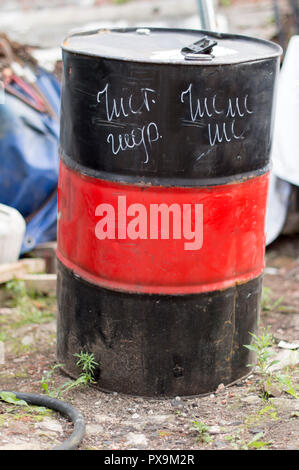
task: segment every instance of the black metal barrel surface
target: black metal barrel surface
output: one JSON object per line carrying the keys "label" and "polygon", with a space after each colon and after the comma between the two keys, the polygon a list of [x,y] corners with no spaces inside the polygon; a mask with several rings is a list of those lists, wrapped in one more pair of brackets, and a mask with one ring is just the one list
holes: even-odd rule
{"label": "black metal barrel surface", "polygon": [[[251,332],[256,332],[259,315],[265,244],[264,229],[275,97],[275,88],[281,50],[273,43],[243,36],[188,30],[132,28],[112,30],[103,29],[69,36],[63,44],[64,77],[62,90],[58,238],[58,306],[57,357],[71,376],[80,374],[74,354],[82,351],[93,353],[98,364],[95,374],[98,387],[105,390],[148,396],[196,395],[214,391],[220,383],[229,384],[246,375],[252,357],[244,345],[251,342]],[[167,223],[174,228],[169,237],[159,234],[152,237],[150,210],[158,206],[171,212]],[[201,217],[201,234],[190,249],[183,219],[175,237],[174,213],[182,215],[186,206],[190,207],[194,237]],[[108,213],[114,217],[103,222]],[[141,224],[148,231],[141,234]],[[140,217],[146,213],[146,223]],[[125,216],[119,212],[124,206]]]}

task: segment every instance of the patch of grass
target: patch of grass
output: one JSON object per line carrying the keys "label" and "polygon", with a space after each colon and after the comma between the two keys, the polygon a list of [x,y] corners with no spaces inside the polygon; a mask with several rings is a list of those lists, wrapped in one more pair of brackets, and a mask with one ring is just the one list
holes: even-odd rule
{"label": "patch of grass", "polygon": [[32,352],[36,350],[36,346],[33,344],[22,344],[19,340],[19,338],[14,338],[12,337],[8,339],[10,339],[9,352],[13,354],[15,357],[19,357],[27,353]]}
{"label": "patch of grass", "polygon": [[15,307],[19,313],[18,317],[14,322],[15,329],[27,324],[39,324],[49,322],[55,319],[55,315],[53,309],[53,304],[55,307],[55,297],[51,296],[44,296],[40,293],[33,290],[27,289],[25,283],[21,280],[15,279],[6,283],[6,290],[9,294],[9,298],[8,302],[10,307]]}
{"label": "patch of grass", "polygon": [[240,430],[238,430],[233,433],[233,434],[225,436],[224,437],[225,440],[230,443],[233,449],[238,450],[247,450],[247,447],[245,446],[245,442],[243,441],[241,437]]}
{"label": "patch of grass", "polygon": [[[7,352],[19,356],[25,353],[36,350],[36,341],[35,334],[32,344],[23,344],[21,336],[25,333],[17,330],[24,327],[43,324],[53,322],[56,317],[56,300],[55,296],[51,296],[43,295],[35,291],[26,289],[25,283],[21,280],[15,279],[6,283],[5,288],[6,297],[3,301],[3,306],[8,308],[8,314],[4,313],[0,315],[0,341],[5,343],[5,348]],[[51,338],[54,336],[51,333]]]}
{"label": "patch of grass", "polygon": [[264,416],[268,416],[273,420],[277,420],[279,419],[277,415],[277,410],[274,406],[268,405],[267,405],[258,412],[258,415],[262,417]]}
{"label": "patch of grass", "polygon": [[252,344],[248,345],[244,345],[245,347],[256,354],[256,364],[248,364],[248,367],[256,366],[256,372],[260,375],[261,379],[257,382],[263,391],[262,396],[266,401],[269,397],[268,389],[269,390],[273,384],[282,391],[290,395],[295,398],[299,398],[299,397],[296,391],[296,387],[293,383],[292,375],[287,371],[284,373],[279,371],[273,372],[271,368],[274,365],[279,363],[279,360],[270,360],[274,353],[270,350],[274,343],[274,339],[268,328],[262,328],[259,335],[250,333],[253,338]]}
{"label": "patch of grass", "polygon": [[256,413],[248,415],[246,418],[245,423],[246,427],[250,428],[257,425],[269,420],[270,419],[271,421],[275,421],[279,420],[278,413],[278,411],[276,407],[272,405],[266,405],[258,411]]}
{"label": "patch of grass", "polygon": [[233,449],[238,450],[248,450],[252,449],[261,450],[265,449],[267,446],[271,445],[271,441],[265,441],[261,440],[264,434],[263,432],[258,433],[254,435],[254,436],[251,440],[247,442],[247,441],[241,438],[240,429],[233,434],[224,437],[224,439],[230,443]]}
{"label": "patch of grass", "polygon": [[194,421],[192,427],[189,429],[197,432],[196,440],[203,443],[209,443],[213,440],[209,432],[210,428],[210,427],[206,425],[206,424],[199,420],[198,421]]}
{"label": "patch of grass", "polygon": [[[17,398],[15,394],[11,392],[2,391],[0,394],[0,401],[5,404],[4,408],[5,412],[0,414],[0,426],[4,424],[8,419],[23,421],[42,421],[45,416],[49,416],[53,414],[53,411],[45,407],[29,405],[26,401]],[[19,408],[25,408],[26,411],[22,412],[18,411]],[[13,407],[9,406],[13,404]]]}
{"label": "patch of grass", "polygon": [[0,340],[1,342],[5,342],[7,338],[7,335],[5,331],[1,331],[0,334]]}
{"label": "patch of grass", "polygon": [[10,421],[19,421],[29,423],[34,423],[43,421],[45,416],[49,416],[53,414],[52,410],[47,410],[45,411],[34,409],[34,407],[30,407],[25,413],[16,412],[12,409],[9,409],[4,413],[0,415],[0,427],[6,424]]}
{"label": "patch of grass", "polygon": [[27,369],[25,370],[21,370],[14,373],[14,377],[17,378],[28,378],[29,375]]}
{"label": "patch of grass", "polygon": [[273,311],[278,308],[276,307],[282,308],[281,304],[284,298],[283,296],[274,301],[273,302],[272,296],[273,294],[271,288],[264,286],[262,288],[262,292],[261,307],[263,312]]}
{"label": "patch of grass", "polygon": [[264,449],[272,443],[271,441],[265,441],[261,440],[264,434],[265,433],[261,432],[252,437],[254,438],[248,442],[247,447],[248,449],[253,448],[258,450],[262,450]]}

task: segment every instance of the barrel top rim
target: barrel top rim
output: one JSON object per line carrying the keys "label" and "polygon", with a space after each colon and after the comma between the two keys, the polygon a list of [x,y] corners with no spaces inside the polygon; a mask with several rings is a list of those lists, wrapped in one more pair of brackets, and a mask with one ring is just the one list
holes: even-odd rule
{"label": "barrel top rim", "polygon": [[[279,58],[283,51],[279,45],[273,42],[268,40],[241,34],[226,33],[180,28],[146,28],[133,27],[129,28],[116,28],[108,29],[102,28],[90,30],[84,30],[75,32],[67,36],[62,43],[61,47],[63,51],[77,55],[103,59],[163,65],[220,66],[231,65],[249,62],[254,62],[269,59]],[[128,54],[118,54],[121,49],[121,43],[118,47],[114,46],[110,50],[104,50],[103,45],[98,42],[88,49],[88,44],[79,46],[79,42],[83,43],[82,38],[90,39],[96,36],[96,40],[99,36],[107,38],[109,33],[116,34],[123,33],[134,34],[144,42],[144,38],[148,37],[151,33],[137,34],[139,30],[145,31],[149,31],[154,34],[164,34],[170,36],[176,35],[182,39],[189,36],[191,41],[198,39],[203,35],[216,40],[219,54],[210,60],[186,60],[180,52],[180,47],[176,48],[176,53],[174,57],[168,57],[169,50],[162,49],[151,54],[140,56],[136,53]],[[232,51],[234,45],[239,46],[244,45],[250,49],[247,54],[242,55],[240,50]],[[222,54],[227,44],[231,46],[225,50],[233,52]],[[75,43],[73,46],[70,44],[73,39]],[[80,41],[76,44],[76,39]],[[182,41],[180,45],[184,45]]]}

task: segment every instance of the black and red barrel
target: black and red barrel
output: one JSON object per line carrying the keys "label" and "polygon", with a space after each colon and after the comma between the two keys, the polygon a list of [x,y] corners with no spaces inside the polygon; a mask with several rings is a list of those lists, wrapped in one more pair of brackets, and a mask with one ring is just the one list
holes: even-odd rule
{"label": "black and red barrel", "polygon": [[257,332],[265,248],[265,220],[276,81],[281,51],[274,43],[242,36],[187,30],[132,28],[108,30],[103,29],[71,35],[63,44],[64,79],[62,92],[58,230],[58,316],[57,357],[71,377],[80,374],[74,354],[82,351],[93,353],[98,365],[95,376],[100,389],[137,395],[152,396],[196,395],[214,391],[220,383],[229,384],[246,375],[252,358],[244,345],[251,342],[250,332]]}

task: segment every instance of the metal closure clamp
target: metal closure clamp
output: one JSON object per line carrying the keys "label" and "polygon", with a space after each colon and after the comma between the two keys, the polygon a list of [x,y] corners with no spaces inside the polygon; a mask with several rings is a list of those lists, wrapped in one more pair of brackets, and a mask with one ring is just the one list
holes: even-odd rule
{"label": "metal closure clamp", "polygon": [[213,47],[217,45],[217,41],[211,40],[206,36],[203,36],[200,40],[193,43],[181,49],[181,54],[184,55],[185,60],[203,60],[207,61],[212,60],[214,56],[212,54]]}

